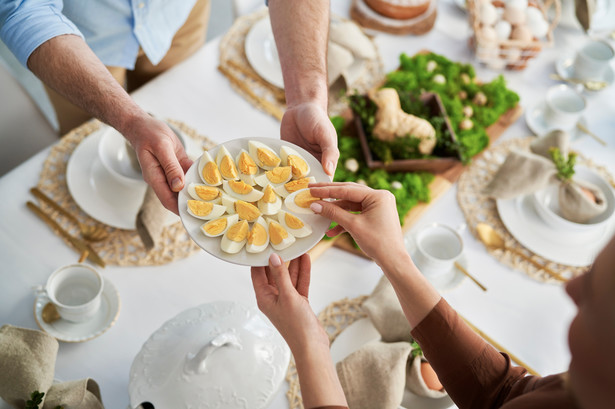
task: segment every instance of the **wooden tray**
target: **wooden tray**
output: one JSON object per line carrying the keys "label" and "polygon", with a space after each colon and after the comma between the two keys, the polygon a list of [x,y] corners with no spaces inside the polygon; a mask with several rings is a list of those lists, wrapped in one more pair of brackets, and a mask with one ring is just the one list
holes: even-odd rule
{"label": "wooden tray", "polygon": [[[405,232],[409,230],[430,206],[437,202],[452,186],[458,179],[464,170],[464,165],[459,162],[443,172],[436,174],[434,179],[429,186],[431,194],[431,201],[428,203],[420,203],[411,209],[404,219],[404,223],[401,230]],[[343,249],[363,257],[367,257],[363,252],[356,248],[348,234],[343,234],[329,240],[322,240],[313,249],[309,251],[310,257],[314,260],[324,253],[328,249],[333,246]],[[491,144],[497,140],[505,130],[517,120],[522,115],[523,109],[518,105],[505,113],[493,124],[486,129]],[[474,156],[474,160],[478,159],[482,154],[482,152]]]}

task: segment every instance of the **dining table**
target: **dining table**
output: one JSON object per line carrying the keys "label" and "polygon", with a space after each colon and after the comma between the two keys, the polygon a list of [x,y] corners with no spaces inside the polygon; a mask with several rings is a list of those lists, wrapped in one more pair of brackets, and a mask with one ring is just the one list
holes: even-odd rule
{"label": "dining table", "polygon": [[[147,338],[164,323],[182,311],[206,303],[222,300],[234,301],[256,309],[256,301],[248,267],[228,263],[200,250],[191,256],[159,266],[108,266],[98,271],[117,288],[122,308],[115,324],[99,337],[80,343],[60,343],[54,377],[63,381],[92,377],[100,386],[104,405],[108,408],[126,408],[129,404],[129,375],[132,362]],[[466,229],[461,233],[468,270],[489,290],[484,292],[468,279],[442,296],[467,320],[543,375],[567,371],[570,359],[567,338],[568,328],[576,310],[562,283],[540,282],[499,262],[487,252],[484,245]],[[192,56],[135,91],[131,96],[145,110],[159,117],[181,121],[216,143],[247,137],[280,138],[280,122],[251,104],[232,88],[227,78],[218,70],[220,37],[210,40]],[[33,198],[28,190],[37,184],[42,165],[51,148],[45,148],[0,179],[0,323],[38,329],[32,308],[37,290],[58,267],[75,262],[79,256],[25,206]],[[397,69],[401,52],[411,55],[425,48],[453,60],[474,64],[478,78],[488,81],[501,74],[505,76],[509,88],[518,93],[523,109],[545,98],[546,90],[559,82],[548,77],[562,53],[578,49],[590,37],[579,29],[565,26],[555,28],[553,46],[547,47],[521,71],[497,71],[480,65],[467,42],[471,32],[466,11],[454,0],[440,0],[435,28],[422,36],[396,35],[370,31],[381,55],[385,72]],[[336,300],[370,294],[383,273],[375,262],[332,246],[313,261],[310,290],[310,303],[316,314]],[[589,136],[574,141],[573,148],[615,174],[615,87],[586,95],[588,107],[584,114],[589,128],[607,142],[605,147]],[[466,222],[456,199],[457,190],[455,185],[432,203],[407,234],[436,221],[456,228]],[[508,139],[533,135],[522,116],[504,132],[495,144]],[[285,393],[288,387],[285,382],[269,406],[273,409],[289,408]],[[332,14],[349,17],[350,0],[331,1]]]}

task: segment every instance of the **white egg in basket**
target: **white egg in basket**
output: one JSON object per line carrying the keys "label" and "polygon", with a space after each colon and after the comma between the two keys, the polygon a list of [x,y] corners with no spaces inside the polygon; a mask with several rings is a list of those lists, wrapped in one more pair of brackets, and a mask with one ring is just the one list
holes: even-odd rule
{"label": "white egg in basket", "polygon": [[[276,186],[266,182],[264,187],[254,184],[251,191],[247,188],[252,180],[267,171],[284,166],[279,155],[283,155],[288,162],[288,155],[295,155],[305,160],[309,170],[307,177],[310,182],[329,182],[330,178],[324,171],[319,161],[303,148],[288,142],[272,138],[253,137],[232,140],[211,149],[203,154],[186,173],[186,187],[178,194],[178,206],[181,219],[190,237],[203,249],[216,257],[232,263],[251,266],[267,266],[269,257],[274,252],[287,262],[307,252],[321,240],[330,225],[330,221],[312,212],[308,207],[297,212],[295,201],[288,207],[275,191]],[[220,207],[225,209],[224,213],[210,219],[206,223],[192,215],[188,209],[188,200],[195,200],[188,190],[191,183],[194,191],[196,185],[215,185],[220,191]],[[218,153],[222,146],[225,150],[220,157],[233,157],[237,170],[239,179],[234,182],[235,190],[231,189],[231,180],[226,180],[220,173],[219,184],[215,177],[203,180],[203,170],[208,166],[211,171],[215,166],[220,171],[214,158],[218,159]],[[292,220],[285,227],[280,221],[280,212],[287,212],[297,216],[301,223]],[[263,191],[270,185],[269,197],[274,197],[272,203],[262,203]],[[262,229],[254,228],[255,222],[261,226],[266,225],[267,244],[263,246]],[[250,171],[252,161],[264,170]],[[257,191],[256,196],[241,197],[240,192],[248,193]],[[206,234],[202,227],[208,224],[213,234]],[[247,223],[247,234],[245,226],[232,227],[244,221]],[[273,244],[270,229],[272,220],[274,224]],[[254,230],[254,240],[250,243],[250,233]],[[253,152],[258,154],[260,148],[260,158],[253,157]],[[298,226],[304,224],[293,232],[292,225]],[[243,153],[244,162],[240,165],[239,160]],[[224,218],[227,223],[226,227],[223,221],[213,223]],[[294,192],[296,198],[300,190]],[[281,154],[283,146],[287,148]],[[268,166],[276,163],[280,159],[276,166]],[[242,174],[242,168],[248,172]],[[312,234],[306,234],[310,228]]]}

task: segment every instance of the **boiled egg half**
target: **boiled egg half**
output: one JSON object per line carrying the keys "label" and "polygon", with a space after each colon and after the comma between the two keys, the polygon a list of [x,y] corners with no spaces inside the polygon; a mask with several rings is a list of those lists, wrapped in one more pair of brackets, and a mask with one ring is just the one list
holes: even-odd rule
{"label": "boiled egg half", "polygon": [[218,151],[216,157],[216,163],[220,171],[222,177],[227,180],[234,180],[238,179],[238,173],[237,168],[233,159],[229,151],[223,146],[221,146]]}
{"label": "boiled egg half", "polygon": [[259,210],[265,215],[273,215],[277,214],[280,210],[282,206],[282,201],[280,197],[276,193],[271,185],[267,185],[263,191],[263,195],[261,199],[257,203]]}
{"label": "boiled egg half", "polygon": [[275,250],[279,251],[284,249],[288,247],[293,244],[296,240],[294,236],[287,231],[280,223],[274,220],[268,219],[268,225],[269,239],[272,246]]}
{"label": "boiled egg half", "polygon": [[187,200],[187,209],[188,213],[197,218],[205,220],[210,220],[219,217],[225,213],[227,209],[226,206],[215,204],[211,202],[207,202],[199,200]]}
{"label": "boiled egg half", "polygon": [[254,177],[258,174],[258,167],[256,163],[246,150],[242,149],[236,159],[237,166],[240,180],[252,186],[255,185]]}
{"label": "boiled egg half", "polygon": [[312,228],[308,225],[303,222],[300,218],[290,213],[281,210],[278,214],[278,220],[281,226],[294,236],[298,238],[308,237],[312,232]]}
{"label": "boiled egg half", "polygon": [[246,183],[241,180],[233,180],[227,181],[226,179],[223,183],[223,189],[226,193],[232,197],[243,200],[249,202],[255,202],[263,197],[263,192],[257,190],[253,187]]}
{"label": "boiled egg half", "polygon": [[206,150],[199,160],[198,171],[201,178],[204,183],[210,186],[219,186],[222,182],[222,177],[219,169],[216,163],[212,159],[210,154]]}
{"label": "boiled egg half", "polygon": [[252,227],[248,235],[246,247],[246,251],[249,253],[259,253],[263,251],[268,247],[269,241],[268,226],[263,217],[259,217],[255,222]]}
{"label": "boiled egg half", "polygon": [[292,175],[292,171],[290,166],[286,166],[282,167],[277,167],[265,172],[262,174],[255,177],[255,180],[258,185],[262,187],[266,187],[269,183],[275,186],[287,183],[291,179]]}
{"label": "boiled egg half", "polygon": [[255,161],[258,166],[266,170],[271,170],[279,166],[281,160],[273,150],[266,145],[260,142],[256,141],[249,141],[248,146],[250,155]]}
{"label": "boiled egg half", "polygon": [[196,200],[200,200],[208,202],[213,202],[219,204],[221,200],[221,196],[222,192],[216,187],[210,186],[203,184],[194,183],[190,183],[187,190],[189,195]]}
{"label": "boiled egg half", "polygon": [[298,179],[302,178],[306,176],[310,173],[310,168],[306,160],[295,150],[291,148],[283,145],[280,149],[280,155],[283,166],[290,166],[292,170],[292,179]]}
{"label": "boiled egg half", "polygon": [[284,198],[296,191],[307,188],[310,183],[316,183],[316,179],[313,177],[307,177],[299,179],[292,180],[282,185],[276,186],[274,189],[277,194]]}
{"label": "boiled egg half", "polygon": [[222,237],[221,242],[221,249],[226,252],[232,254],[238,253],[243,247],[246,244],[249,231],[249,225],[246,220],[242,220],[230,226],[226,232]]}
{"label": "boiled egg half", "polygon": [[312,196],[309,188],[305,188],[297,191],[289,195],[285,198],[284,203],[289,210],[295,213],[308,214],[313,214],[313,212],[310,208],[311,203],[322,199]]}
{"label": "boiled egg half", "polygon": [[233,225],[239,221],[239,217],[236,213],[231,215],[223,216],[209,221],[205,223],[201,226],[201,230],[206,236],[211,237],[215,237],[220,236],[225,233],[231,225]]}

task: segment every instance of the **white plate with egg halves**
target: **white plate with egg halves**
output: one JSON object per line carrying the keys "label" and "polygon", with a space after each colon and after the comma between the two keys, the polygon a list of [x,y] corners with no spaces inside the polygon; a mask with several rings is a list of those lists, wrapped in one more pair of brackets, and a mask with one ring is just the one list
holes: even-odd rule
{"label": "white plate with egg halves", "polygon": [[[308,251],[322,239],[330,224],[329,220],[306,209],[308,213],[299,213],[287,207],[283,197],[280,211],[288,212],[297,217],[306,225],[313,231],[305,237],[295,237],[295,241],[289,246],[281,250],[274,250],[270,242],[262,251],[255,253],[248,252],[246,244],[237,253],[232,253],[222,250],[223,245],[222,241],[226,233],[216,237],[209,237],[204,234],[202,227],[209,220],[196,218],[188,208],[188,202],[194,200],[194,196],[189,193],[190,186],[205,184],[199,173],[204,168],[199,157],[186,173],[185,182],[185,188],[178,194],[178,201],[179,215],[186,230],[192,239],[204,250],[218,258],[235,264],[251,266],[266,266],[270,255],[275,251],[284,261],[289,261],[300,256]],[[237,139],[219,145],[206,152],[203,157],[208,154],[213,162],[217,162],[218,152],[226,148],[237,167],[237,161],[242,151],[250,152],[249,143],[254,142],[262,144],[269,148],[279,156],[282,147],[286,147],[295,151],[309,166],[309,172],[306,176],[313,178],[317,182],[330,182],[330,178],[324,171],[319,161],[304,149],[289,142],[271,138],[254,137]],[[228,199],[228,184],[231,180],[226,180],[226,187],[224,182],[217,186]],[[263,219],[278,221],[278,213],[271,215],[262,215]],[[257,175],[260,181],[265,174],[265,170],[259,167]],[[266,189],[255,183],[253,191],[263,191]],[[237,216],[231,211],[223,213],[220,217]],[[232,219],[225,229],[229,230],[236,220]],[[248,222],[249,230],[253,229],[255,222]],[[229,204],[227,200],[218,205]]]}

